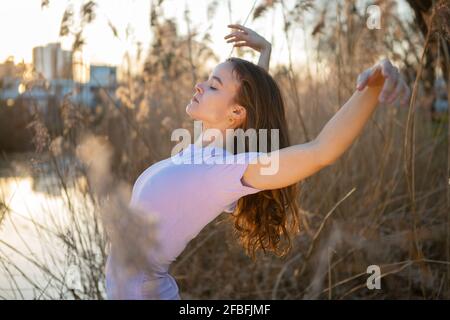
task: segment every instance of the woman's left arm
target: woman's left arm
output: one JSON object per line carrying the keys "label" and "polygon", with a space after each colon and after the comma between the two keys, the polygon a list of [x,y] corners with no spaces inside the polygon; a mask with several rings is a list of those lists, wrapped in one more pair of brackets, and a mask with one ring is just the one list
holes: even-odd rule
{"label": "woman's left arm", "polygon": [[360,74],[357,81],[357,89],[352,96],[326,124],[316,138],[309,142],[288,147],[267,154],[268,158],[263,161],[271,164],[269,174],[263,172],[268,166],[261,163],[249,164],[244,174],[243,180],[247,184],[259,189],[275,189],[285,187],[300,181],[334,163],[351,145],[359,135],[375,109],[379,101],[390,103],[402,96],[402,103],[406,103],[409,98],[409,88],[396,69],[389,60],[384,59],[373,67]]}
{"label": "woman's left arm", "polygon": [[383,59],[372,68],[368,69],[358,76],[356,90],[352,96],[331,119],[327,123],[316,138],[318,144],[320,149],[320,156],[323,162],[327,164],[334,163],[350,146],[359,135],[375,109],[379,102],[393,103],[400,95],[402,104],[407,103],[409,96],[409,88],[399,73],[397,68],[387,59]]}

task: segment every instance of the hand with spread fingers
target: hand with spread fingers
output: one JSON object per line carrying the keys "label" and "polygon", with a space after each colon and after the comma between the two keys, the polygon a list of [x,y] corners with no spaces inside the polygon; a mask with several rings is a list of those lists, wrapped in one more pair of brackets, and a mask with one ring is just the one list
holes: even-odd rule
{"label": "hand with spread fingers", "polygon": [[401,104],[404,105],[409,101],[410,95],[410,90],[408,85],[399,72],[397,67],[393,66],[389,60],[385,58],[370,68],[358,75],[357,82],[357,88],[359,91],[363,90],[366,86],[371,87],[383,87],[378,99],[380,102],[393,103],[397,98],[401,98]]}
{"label": "hand with spread fingers", "polygon": [[226,43],[236,43],[232,46],[237,47],[247,46],[259,52],[271,47],[271,44],[263,37],[254,31],[250,29],[239,24],[231,24],[227,27],[237,30],[225,36],[224,39],[228,39]]}

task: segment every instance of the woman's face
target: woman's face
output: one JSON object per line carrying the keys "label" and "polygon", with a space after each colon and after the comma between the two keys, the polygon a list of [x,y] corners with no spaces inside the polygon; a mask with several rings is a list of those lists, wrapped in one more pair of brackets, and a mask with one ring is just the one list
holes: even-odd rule
{"label": "woman's face", "polygon": [[195,120],[202,120],[204,128],[212,128],[223,129],[235,127],[245,116],[245,109],[237,104],[233,103],[233,99],[238,89],[239,84],[232,73],[232,66],[230,62],[224,62],[217,65],[213,70],[209,78],[205,81],[196,84],[195,88],[196,92],[194,96],[186,107],[186,113]]}

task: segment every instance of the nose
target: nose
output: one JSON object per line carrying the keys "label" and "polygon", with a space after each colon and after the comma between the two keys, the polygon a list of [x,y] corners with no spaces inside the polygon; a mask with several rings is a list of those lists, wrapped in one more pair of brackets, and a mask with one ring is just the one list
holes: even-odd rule
{"label": "nose", "polygon": [[197,83],[195,86],[195,88],[196,92],[201,93],[203,89],[202,90],[201,83]]}

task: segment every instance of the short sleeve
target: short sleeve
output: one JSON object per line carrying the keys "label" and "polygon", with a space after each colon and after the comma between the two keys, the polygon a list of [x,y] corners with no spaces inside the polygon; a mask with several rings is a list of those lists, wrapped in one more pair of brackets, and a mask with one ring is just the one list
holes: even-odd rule
{"label": "short sleeve", "polygon": [[241,180],[249,164],[253,163],[257,163],[258,157],[261,153],[259,152],[248,152],[234,155],[230,154],[222,155],[220,161],[216,158],[214,162],[209,165],[209,169],[207,174],[207,178],[213,189],[214,197],[223,207],[225,212],[233,212],[237,202],[243,196],[256,193],[262,190],[246,184]]}
{"label": "short sleeve", "polygon": [[223,211],[227,212],[228,213],[233,213],[237,205],[237,200],[235,201],[229,205],[227,205]]}

